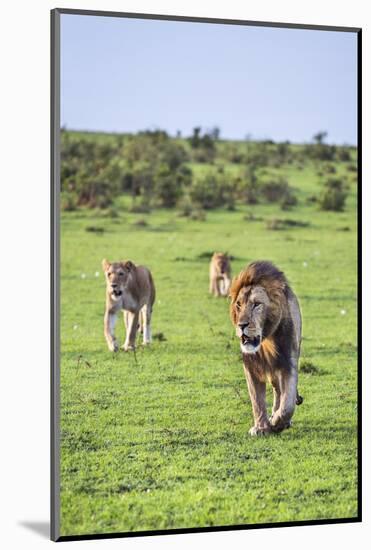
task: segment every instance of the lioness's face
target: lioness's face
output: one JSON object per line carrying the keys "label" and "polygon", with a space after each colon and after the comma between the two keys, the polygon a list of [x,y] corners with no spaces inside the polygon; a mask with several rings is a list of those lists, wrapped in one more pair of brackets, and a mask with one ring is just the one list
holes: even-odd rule
{"label": "lioness's face", "polygon": [[125,289],[128,279],[130,272],[131,262],[118,262],[110,263],[103,259],[103,269],[105,273],[107,289],[113,299],[118,299],[123,293]]}
{"label": "lioness's face", "polygon": [[263,330],[266,319],[269,306],[269,299],[267,294],[263,287],[255,286],[257,287],[242,287],[238,295],[234,305],[236,313],[236,331],[237,335],[240,339],[240,346],[243,353],[250,354],[256,353],[260,348],[263,337]]}
{"label": "lioness's face", "polygon": [[229,262],[229,258],[226,255],[222,254],[215,254],[214,256],[214,260],[216,267],[218,271],[221,275],[224,275],[228,269]]}

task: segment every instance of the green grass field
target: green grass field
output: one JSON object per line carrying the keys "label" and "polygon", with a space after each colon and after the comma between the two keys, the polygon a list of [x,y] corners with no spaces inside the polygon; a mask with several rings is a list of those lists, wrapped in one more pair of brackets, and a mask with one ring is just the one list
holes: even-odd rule
{"label": "green grass field", "polygon": [[[344,213],[322,212],[304,199],[320,190],[314,168],[309,162],[303,170],[290,166],[281,169],[298,194],[299,205],[287,213],[273,205],[239,206],[235,211],[211,210],[204,222],[179,217],[175,210],[156,210],[145,216],[146,226],[135,224],[144,215],[128,213],[125,198],[119,199],[120,218],[110,219],[104,212],[84,210],[62,213],[61,226],[61,535],[135,531],[355,517],[357,513],[357,442],[356,187],[354,183]],[[299,375],[299,388],[305,403],[296,409],[293,428],[277,436],[253,439],[247,434],[253,420],[236,336],[229,319],[228,300],[208,296],[208,257],[214,250],[227,251],[235,257],[231,267],[236,275],[250,260],[269,259],[284,271],[299,298],[303,317],[302,370]],[[110,260],[128,259],[147,265],[153,273],[157,291],[152,330],[157,337],[150,348],[138,347],[137,353],[109,353],[103,335],[105,284],[100,261],[106,256]],[[275,217],[308,222],[308,227],[294,227],[279,231],[267,230],[266,221]],[[122,344],[125,330],[120,320],[116,331]],[[253,212],[255,221],[245,221],[246,212]],[[101,228],[101,233],[86,231],[90,227]]]}

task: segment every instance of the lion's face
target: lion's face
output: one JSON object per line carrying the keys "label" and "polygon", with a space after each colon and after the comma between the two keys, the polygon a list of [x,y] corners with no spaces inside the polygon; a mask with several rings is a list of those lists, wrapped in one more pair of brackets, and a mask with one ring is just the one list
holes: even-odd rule
{"label": "lion's face", "polygon": [[106,279],[107,289],[110,294],[112,299],[118,299],[123,293],[127,284],[133,264],[130,261],[126,262],[117,262],[111,263],[104,259],[102,263]]}
{"label": "lion's face", "polygon": [[240,346],[243,353],[250,354],[256,353],[260,348],[264,335],[264,326],[266,322],[268,314],[270,302],[267,292],[262,286],[255,286],[253,287],[242,287],[239,292],[233,305],[234,311],[234,317],[237,335],[240,339]]}
{"label": "lion's face", "polygon": [[213,257],[214,264],[219,274],[224,275],[228,270],[229,264],[229,260],[228,256],[222,253],[215,253]]}

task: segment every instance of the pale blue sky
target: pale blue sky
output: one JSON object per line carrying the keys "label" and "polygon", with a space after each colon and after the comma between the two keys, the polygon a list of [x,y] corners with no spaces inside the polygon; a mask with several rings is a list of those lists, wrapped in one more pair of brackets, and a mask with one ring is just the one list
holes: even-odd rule
{"label": "pale blue sky", "polygon": [[133,132],[150,128],[161,128],[173,135],[179,130],[188,136],[194,126],[210,127],[220,126],[222,138],[243,139],[248,134],[257,139],[289,140],[293,142],[308,142],[318,130],[327,130],[329,142],[356,144],[357,134],[356,108],[357,104],[357,38],[355,33],[305,30],[118,18],[62,14],[61,22],[61,124],[71,129],[124,132]]}

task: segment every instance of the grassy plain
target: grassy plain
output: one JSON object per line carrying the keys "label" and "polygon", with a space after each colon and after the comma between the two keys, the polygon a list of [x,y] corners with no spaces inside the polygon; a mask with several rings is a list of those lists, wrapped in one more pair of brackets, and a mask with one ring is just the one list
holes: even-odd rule
{"label": "grassy plain", "polygon": [[[111,218],[104,212],[85,210],[63,213],[61,221],[61,535],[104,533],[353,517],[357,516],[357,390],[356,277],[356,184],[352,187],[344,213],[322,212],[305,200],[320,189],[314,165],[308,162],[304,167],[284,166],[279,170],[295,189],[300,203],[290,212],[281,212],[276,205],[237,206],[235,211],[216,210],[208,212],[206,221],[193,221],[179,216],[176,210],[156,210],[146,215],[128,213],[126,197],[118,199],[119,218]],[[215,299],[208,294],[208,259],[213,250],[226,250],[235,257],[231,265],[235,274],[253,259],[270,259],[285,272],[300,300],[303,318],[303,343],[299,387],[305,403],[296,409],[293,428],[275,437],[256,439],[247,436],[252,418],[237,340],[229,320],[227,299]],[[150,267],[158,290],[153,319],[155,339],[151,348],[138,348],[136,353],[109,354],[103,337],[104,283],[100,260],[105,257],[112,260],[129,259]],[[308,222],[308,227],[292,227],[277,231],[268,230],[265,223],[273,217]],[[124,336],[123,323],[119,322],[116,329],[122,343]],[[245,219],[247,213],[254,214],[249,221]]]}

